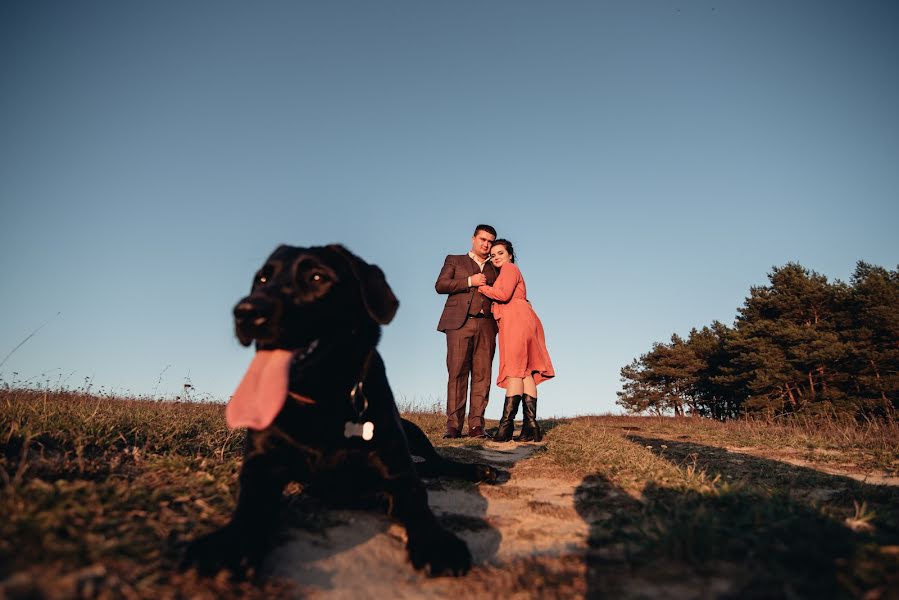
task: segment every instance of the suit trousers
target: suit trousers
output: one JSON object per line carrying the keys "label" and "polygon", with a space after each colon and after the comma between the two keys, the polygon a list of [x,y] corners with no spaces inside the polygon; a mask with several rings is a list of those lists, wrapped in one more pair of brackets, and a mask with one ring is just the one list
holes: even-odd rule
{"label": "suit trousers", "polygon": [[469,428],[484,426],[484,413],[487,405],[489,391],[492,379],[492,367],[496,346],[497,325],[493,318],[467,318],[465,323],[460,329],[446,330],[448,382],[447,397],[447,428],[453,428],[461,432],[465,416],[467,391],[470,377],[471,383],[470,403],[468,420]]}

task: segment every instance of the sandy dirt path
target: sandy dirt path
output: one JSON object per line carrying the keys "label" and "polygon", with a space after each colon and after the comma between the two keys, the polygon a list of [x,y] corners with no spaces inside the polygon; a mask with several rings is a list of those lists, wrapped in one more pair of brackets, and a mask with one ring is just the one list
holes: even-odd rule
{"label": "sandy dirt path", "polygon": [[773,460],[796,466],[812,469],[825,474],[849,478],[865,484],[876,485],[899,486],[899,476],[895,476],[876,469],[865,469],[855,464],[838,463],[834,464],[823,464],[819,462],[813,462],[802,458],[803,451],[796,449],[783,449],[775,450],[763,448],[750,447],[726,446],[725,450],[738,454],[744,454],[755,457]]}
{"label": "sandy dirt path", "polygon": [[[589,526],[577,513],[574,506],[574,493],[581,480],[534,478],[516,475],[516,465],[541,448],[541,443],[494,443],[488,441],[479,453],[484,461],[508,473],[508,479],[496,485],[480,484],[475,486],[444,480],[431,482],[428,493],[431,506],[438,518],[468,543],[475,565],[499,565],[522,557],[574,555],[585,553]],[[466,585],[466,578],[430,578],[412,568],[405,552],[405,529],[377,513],[357,511],[333,511],[333,517],[340,523],[322,534],[296,530],[289,541],[274,552],[267,566],[271,573],[298,583],[303,596],[317,598],[442,598],[463,594],[468,598],[494,596],[494,590]]]}

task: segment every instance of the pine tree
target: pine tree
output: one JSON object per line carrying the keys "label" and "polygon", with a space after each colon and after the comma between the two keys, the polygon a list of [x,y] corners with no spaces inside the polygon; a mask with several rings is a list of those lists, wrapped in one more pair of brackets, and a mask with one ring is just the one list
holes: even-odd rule
{"label": "pine tree", "polygon": [[664,414],[667,404],[664,392],[646,380],[647,371],[644,363],[645,353],[639,359],[635,359],[628,365],[621,369],[622,391],[617,392],[618,398],[616,403],[630,413],[635,414],[650,413],[658,415]]}
{"label": "pine tree", "polygon": [[846,302],[846,340],[851,349],[848,365],[853,375],[851,384],[863,408],[874,413],[895,415],[899,408],[899,269],[892,271],[860,261],[852,277],[852,291]]}
{"label": "pine tree", "polygon": [[630,412],[693,414],[721,419],[734,418],[748,412],[827,414],[834,413],[895,418],[899,413],[899,268],[893,271],[859,261],[849,286],[839,281],[829,282],[826,277],[793,262],[771,270],[768,285],[752,287],[731,329],[718,321],[700,330],[692,329],[686,340],[673,334],[669,343],[659,343],[621,370],[623,386],[617,403]]}
{"label": "pine tree", "polygon": [[714,321],[711,327],[706,326],[700,330],[692,329],[686,343],[701,365],[696,374],[690,394],[695,400],[698,415],[708,416],[721,420],[738,416],[741,410],[742,398],[736,387],[730,384],[730,380],[725,370],[732,358],[727,348],[727,342],[733,331],[722,323]]}
{"label": "pine tree", "polygon": [[775,267],[769,276],[770,286],[753,287],[736,320],[735,333],[729,347],[735,366],[746,386],[747,396],[745,407],[749,410],[768,410],[776,412],[820,411],[844,405],[845,395],[838,385],[842,378],[841,363],[846,361],[849,349],[836,332],[841,299],[846,294],[846,286],[840,283],[829,284],[826,278],[795,263],[789,263],[783,267]]}

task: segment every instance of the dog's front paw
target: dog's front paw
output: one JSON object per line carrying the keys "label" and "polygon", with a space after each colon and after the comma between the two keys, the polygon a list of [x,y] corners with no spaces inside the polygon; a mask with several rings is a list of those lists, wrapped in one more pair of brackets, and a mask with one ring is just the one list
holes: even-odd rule
{"label": "dog's front paw", "polygon": [[410,533],[407,547],[412,564],[417,569],[429,567],[428,573],[432,576],[449,575],[459,576],[466,574],[471,567],[471,555],[466,543],[451,532],[441,528],[435,528],[426,535],[418,534],[414,535]]}
{"label": "dog's front paw", "polygon": [[477,483],[483,482],[492,484],[497,482],[499,474],[495,468],[486,464],[475,464],[474,474],[475,478],[474,481]]}
{"label": "dog's front paw", "polygon": [[229,571],[234,575],[240,578],[246,575],[246,569],[248,557],[246,553],[247,546],[245,541],[239,539],[230,528],[226,527],[196,539],[189,543],[179,566],[182,571],[194,567],[201,576],[212,576],[223,570]]}

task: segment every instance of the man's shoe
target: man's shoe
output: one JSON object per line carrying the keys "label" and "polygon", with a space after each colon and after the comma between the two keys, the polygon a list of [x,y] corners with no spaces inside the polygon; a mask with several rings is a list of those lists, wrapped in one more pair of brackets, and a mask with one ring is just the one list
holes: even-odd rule
{"label": "man's shoe", "polygon": [[482,427],[476,427],[478,426],[469,428],[468,437],[473,438],[485,438],[487,437]]}
{"label": "man's shoe", "polygon": [[459,430],[451,427],[447,427],[445,434],[443,436],[444,439],[451,439],[460,438],[461,434]]}

